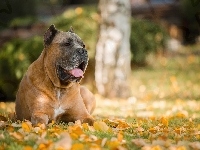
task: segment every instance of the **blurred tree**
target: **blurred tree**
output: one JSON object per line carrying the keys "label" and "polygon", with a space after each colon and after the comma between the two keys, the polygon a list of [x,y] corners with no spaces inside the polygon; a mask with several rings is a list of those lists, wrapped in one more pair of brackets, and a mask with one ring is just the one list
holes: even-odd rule
{"label": "blurred tree", "polygon": [[195,2],[194,0],[182,0],[181,3],[181,10],[183,22],[184,43],[188,44],[193,43],[195,43],[196,38],[200,35],[200,26],[198,18],[198,16],[200,13],[200,2],[198,1]]}
{"label": "blurred tree", "polygon": [[100,94],[107,97],[114,97],[125,98],[130,96],[130,89],[128,81],[129,74],[131,69],[130,66],[131,55],[130,52],[130,45],[129,41],[130,37],[131,24],[130,20],[131,16],[131,7],[130,0],[99,0],[99,7],[101,19],[100,26],[100,30],[98,42],[96,48],[96,55],[95,57],[96,61],[95,72],[95,76],[96,86],[99,93]]}
{"label": "blurred tree", "polygon": [[7,25],[13,18],[18,17],[25,17],[32,16],[36,15],[36,1],[32,0],[1,0],[0,3],[0,27],[5,26],[9,26]]}

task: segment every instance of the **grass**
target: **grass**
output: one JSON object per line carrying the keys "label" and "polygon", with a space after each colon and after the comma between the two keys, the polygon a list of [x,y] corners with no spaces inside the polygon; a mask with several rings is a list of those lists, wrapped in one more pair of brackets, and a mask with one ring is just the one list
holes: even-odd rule
{"label": "grass", "polygon": [[[156,150],[165,149],[175,149],[179,150],[192,149],[200,149],[200,90],[200,57],[194,54],[194,50],[196,53],[196,48],[185,48],[177,53],[169,53],[165,56],[156,57],[151,56],[148,58],[149,66],[145,68],[134,68],[131,75],[130,83],[132,91],[132,97],[125,100],[117,100],[106,99],[96,94],[97,103],[97,107],[94,113],[95,121],[93,127],[86,124],[81,124],[78,120],[76,123],[64,124],[57,124],[53,122],[46,127],[43,125],[34,126],[28,121],[14,123],[1,121],[0,124],[0,150],[9,149],[23,149],[27,150],[36,149],[40,150],[47,149],[70,149],[74,150],[89,149],[93,150],[108,149],[118,150],[132,149],[136,150],[143,149],[145,150],[150,149]],[[8,103],[0,102],[0,113],[5,116],[14,110],[14,103]]]}

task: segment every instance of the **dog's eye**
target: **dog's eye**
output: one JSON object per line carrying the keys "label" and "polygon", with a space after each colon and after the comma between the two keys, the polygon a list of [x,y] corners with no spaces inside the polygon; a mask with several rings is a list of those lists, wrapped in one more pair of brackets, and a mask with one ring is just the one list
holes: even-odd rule
{"label": "dog's eye", "polygon": [[71,44],[71,42],[66,42],[62,45],[66,46],[70,46]]}
{"label": "dog's eye", "polygon": [[82,47],[85,48],[85,44],[84,43]]}

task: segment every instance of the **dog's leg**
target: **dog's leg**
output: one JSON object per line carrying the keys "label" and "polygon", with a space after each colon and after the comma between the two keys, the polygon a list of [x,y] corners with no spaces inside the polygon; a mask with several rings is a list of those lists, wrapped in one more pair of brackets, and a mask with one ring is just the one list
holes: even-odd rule
{"label": "dog's leg", "polygon": [[94,110],[96,106],[96,101],[94,96],[86,87],[82,86],[80,88],[80,93],[86,108],[89,114],[93,114],[92,113]]}
{"label": "dog's leg", "polygon": [[35,112],[37,113],[33,113],[31,119],[32,124],[35,125],[39,123],[45,123],[43,124],[47,125],[49,120],[48,115],[45,114],[40,112]]}

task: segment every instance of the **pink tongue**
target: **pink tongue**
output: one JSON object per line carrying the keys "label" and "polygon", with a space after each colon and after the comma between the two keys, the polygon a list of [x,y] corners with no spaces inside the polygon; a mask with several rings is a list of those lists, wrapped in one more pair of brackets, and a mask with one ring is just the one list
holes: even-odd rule
{"label": "pink tongue", "polygon": [[75,68],[69,71],[73,76],[78,77],[83,77],[83,71],[82,70],[78,68]]}

